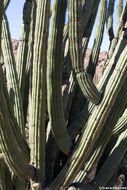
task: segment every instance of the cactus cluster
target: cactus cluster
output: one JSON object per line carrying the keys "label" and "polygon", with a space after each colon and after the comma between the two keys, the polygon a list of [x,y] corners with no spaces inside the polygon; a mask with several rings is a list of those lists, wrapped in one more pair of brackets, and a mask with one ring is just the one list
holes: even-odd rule
{"label": "cactus cluster", "polygon": [[[109,186],[114,187],[116,178],[120,170],[126,177],[127,125],[127,19],[127,1],[118,0],[118,9],[117,28],[113,27],[114,19],[113,15],[116,8],[116,0],[54,0],[52,5],[52,0],[26,0],[24,4],[22,22],[21,33],[19,43],[17,59],[14,58],[10,32],[6,10],[11,0],[0,0],[0,107],[0,190],[40,190],[45,189],[58,190],[73,189],[73,187],[78,187],[78,189],[94,190],[104,186]],[[106,27],[110,42],[108,53],[108,58],[105,64],[106,68],[102,77],[98,84],[95,83],[95,72],[103,39],[105,27]],[[84,59],[96,20],[97,20],[96,30],[88,66],[84,71]],[[95,165],[97,165],[97,170],[91,183],[85,184],[87,178]],[[63,85],[65,86],[66,98],[62,92]],[[66,15],[68,15],[68,24],[65,25]],[[4,64],[5,71],[2,69]]]}

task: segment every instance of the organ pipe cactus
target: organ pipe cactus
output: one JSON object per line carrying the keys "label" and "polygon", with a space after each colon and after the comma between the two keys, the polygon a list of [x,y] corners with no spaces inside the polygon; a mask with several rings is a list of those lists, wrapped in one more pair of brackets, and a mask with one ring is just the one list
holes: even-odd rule
{"label": "organ pipe cactus", "polygon": [[[117,28],[113,27],[113,14],[115,10],[115,0],[69,0],[54,0],[51,8],[52,0],[26,0],[23,9],[23,17],[18,52],[17,60],[15,60],[12,48],[10,32],[6,10],[11,1],[7,0],[0,0],[0,57],[1,55],[4,63],[0,63],[0,190],[39,190],[46,189],[57,190],[72,189],[72,186],[82,187],[88,190],[94,190],[106,185],[114,179],[114,173],[118,168],[121,161],[126,153],[127,135],[126,127],[127,123],[127,28],[127,0],[124,6],[123,1],[119,0],[118,5],[118,21]],[[94,84],[94,76],[97,65],[106,22],[110,43],[108,54],[108,58],[105,64],[106,68],[101,79],[97,85]],[[93,41],[93,45],[89,62],[88,68],[84,71],[84,57],[89,46],[89,41],[92,34],[93,27],[97,18],[97,12],[99,12],[98,23],[96,27],[96,34]],[[86,185],[82,184],[86,179],[92,168],[99,161],[98,168],[92,183]],[[66,86],[66,96],[62,98],[62,85]],[[106,151],[109,156],[103,161],[103,165],[100,164]],[[66,19],[67,14],[69,23],[65,25]],[[116,144],[111,143],[116,140]],[[2,71],[4,66],[5,72]]]}

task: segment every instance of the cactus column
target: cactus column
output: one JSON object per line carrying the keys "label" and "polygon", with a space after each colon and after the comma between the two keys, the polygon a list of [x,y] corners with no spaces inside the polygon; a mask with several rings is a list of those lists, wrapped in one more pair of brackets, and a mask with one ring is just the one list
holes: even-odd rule
{"label": "cactus column", "polygon": [[46,98],[45,100],[46,92],[46,64],[48,36],[49,21],[50,9],[50,0],[37,0],[36,2],[37,6],[36,19],[35,33],[34,40],[33,64],[32,77],[32,95],[30,108],[31,108],[29,113],[30,115],[30,146],[31,150],[30,155],[31,159],[30,161],[33,166],[39,171],[37,182],[35,181],[31,181],[32,189],[41,189],[41,187],[45,180],[45,106]]}
{"label": "cactus column", "polygon": [[56,138],[56,142],[60,149],[62,151],[66,154],[69,154],[72,144],[69,136],[66,130],[66,126],[65,122],[63,109],[62,102],[62,88],[61,90],[62,82],[62,63],[63,65],[62,56],[62,51],[63,31],[65,19],[66,6],[67,2],[66,0],[55,0],[53,6],[52,10],[51,29],[49,40],[48,54],[47,79],[47,91],[48,97],[47,95],[48,103],[48,107],[49,117],[51,124],[52,129],[54,134]]}

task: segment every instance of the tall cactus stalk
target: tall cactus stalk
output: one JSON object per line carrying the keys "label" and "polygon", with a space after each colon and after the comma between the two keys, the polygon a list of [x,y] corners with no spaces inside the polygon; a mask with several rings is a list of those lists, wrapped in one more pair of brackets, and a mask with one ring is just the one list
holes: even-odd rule
{"label": "tall cactus stalk", "polygon": [[[94,190],[106,185],[114,186],[115,174],[127,150],[126,146],[127,142],[127,133],[126,129],[127,123],[127,24],[127,0],[123,8],[123,0],[118,0],[118,21],[116,29],[112,23],[115,23],[113,15],[116,10],[115,4],[116,0],[69,0],[26,0],[24,4],[21,30],[17,60],[15,60],[12,47],[8,21],[7,17],[5,12],[9,4],[10,0],[0,0],[0,190],[40,190],[44,189],[57,190],[73,189],[73,186],[88,190]],[[108,58],[105,64],[106,68],[102,77],[96,86],[93,81],[94,74],[98,64],[98,59],[104,34],[106,21],[110,43],[108,53]],[[86,53],[95,23],[98,17],[98,22],[95,35],[91,40],[93,40],[93,47],[91,53],[88,67],[84,71],[84,57]],[[93,167],[98,162],[97,171],[91,184],[83,184]],[[65,26],[65,14],[70,18]],[[62,93],[63,86],[66,86],[66,93]],[[104,154],[109,155],[103,160]]]}
{"label": "tall cactus stalk", "polygon": [[4,62],[6,66],[6,73],[7,83],[8,89],[12,104],[14,107],[14,113],[22,133],[25,137],[24,119],[23,112],[23,108],[22,104],[21,95],[19,89],[17,74],[16,69],[16,65],[12,49],[11,39],[9,31],[8,23],[6,15],[4,13],[4,16],[2,24],[2,50],[4,58]]}
{"label": "tall cactus stalk", "polygon": [[[62,80],[61,76],[62,72],[62,44],[63,30],[65,19],[66,4],[67,2],[66,1],[56,0],[53,5],[52,11],[51,30],[49,41],[48,56],[47,77],[48,98],[48,107],[49,117],[51,124],[52,129],[54,134],[56,138],[56,141],[59,147],[65,154],[69,154],[72,144],[68,134],[67,134],[65,122],[64,117],[62,102],[62,93],[61,88]],[[61,9],[61,12],[58,10]]]}
{"label": "tall cactus stalk", "polygon": [[49,18],[50,8],[50,1],[45,0],[45,1],[38,0],[37,3],[37,10],[35,32],[34,52],[33,53],[33,64],[32,87],[32,91],[31,106],[32,110],[30,110],[30,136],[31,134],[30,142],[30,146],[31,150],[30,155],[31,159],[30,160],[31,164],[35,166],[39,170],[38,183],[32,181],[32,189],[41,189],[41,187],[45,180],[45,105],[46,78],[46,58],[47,50],[46,50],[48,39]]}
{"label": "tall cactus stalk", "polygon": [[82,2],[80,1],[69,1],[69,23],[70,21],[69,30],[69,36],[70,52],[72,64],[72,68],[76,74],[77,80],[85,96],[90,100],[96,104],[97,104],[100,102],[100,98],[101,98],[100,94],[97,90],[91,78],[88,73],[83,72],[84,69],[83,68],[82,49],[82,38],[83,34],[82,21]]}

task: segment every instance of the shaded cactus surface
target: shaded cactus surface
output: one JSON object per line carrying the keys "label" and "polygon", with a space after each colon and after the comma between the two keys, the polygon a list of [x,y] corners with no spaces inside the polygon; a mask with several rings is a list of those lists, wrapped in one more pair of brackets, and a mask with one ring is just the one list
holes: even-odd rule
{"label": "shaded cactus surface", "polygon": [[[16,60],[13,51],[9,26],[6,13],[10,0],[0,0],[0,190],[65,190],[69,189],[90,190],[98,190],[102,187],[110,186],[111,188],[124,187],[127,179],[127,161],[126,157],[127,145],[127,44],[127,1],[118,0],[118,2],[114,0],[53,0],[26,0],[24,4],[21,31],[17,56]],[[104,73],[99,82],[96,75],[96,70],[98,66],[101,46],[104,36],[105,27],[106,27],[110,42],[105,63]],[[88,48],[89,42],[92,31],[97,19],[96,31],[93,41],[90,57],[87,64],[87,69],[84,65],[84,58]],[[113,24],[115,19],[113,16],[115,10],[118,13],[116,29]],[[120,179],[124,179],[124,182],[118,183]],[[66,24],[66,16],[68,16],[68,24]],[[115,4],[118,3],[117,10]],[[94,173],[91,177],[91,172]]]}

